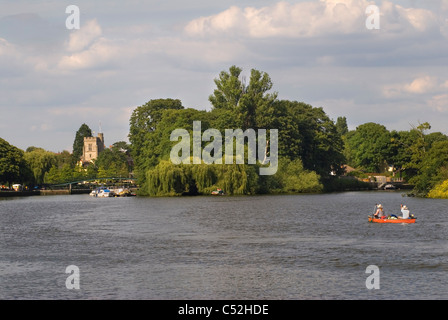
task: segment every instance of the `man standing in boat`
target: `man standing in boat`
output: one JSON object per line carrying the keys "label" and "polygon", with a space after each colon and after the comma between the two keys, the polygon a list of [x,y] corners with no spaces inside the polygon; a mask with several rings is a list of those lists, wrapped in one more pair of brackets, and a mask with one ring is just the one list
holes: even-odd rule
{"label": "man standing in boat", "polygon": [[401,204],[400,206],[401,206],[402,217],[399,218],[403,219],[407,219],[409,218],[409,214],[410,212],[406,205]]}

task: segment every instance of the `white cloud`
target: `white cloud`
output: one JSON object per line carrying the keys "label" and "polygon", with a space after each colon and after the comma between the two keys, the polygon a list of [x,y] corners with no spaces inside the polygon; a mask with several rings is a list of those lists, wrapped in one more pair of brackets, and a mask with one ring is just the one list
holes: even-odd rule
{"label": "white cloud", "polygon": [[[280,37],[296,38],[309,37],[337,34],[358,34],[366,31],[365,24],[366,17],[365,8],[374,2],[363,0],[321,0],[302,2],[293,4],[282,1],[273,5],[259,8],[251,7],[242,8],[233,6],[226,10],[214,15],[198,18],[191,21],[185,26],[185,32],[191,36],[214,36],[219,35],[223,36],[236,35],[255,38]],[[435,14],[429,10],[417,8],[405,8],[385,0],[380,7],[381,28],[388,32],[424,32],[436,28],[443,27]]]}
{"label": "white cloud", "polygon": [[0,38],[0,56],[4,56],[9,55],[14,51],[13,45],[9,43],[6,39]]}
{"label": "white cloud", "polygon": [[[82,122],[91,122],[93,128],[101,120],[109,141],[114,142],[127,135],[130,112],[137,106],[155,98],[180,98],[186,107],[209,107],[208,96],[214,89],[213,78],[233,64],[243,68],[247,77],[251,67],[269,73],[274,83],[273,90],[286,99],[303,101],[323,109],[333,117],[344,115],[354,126],[366,121],[384,122],[393,117],[405,129],[409,122],[428,121],[433,125],[439,123],[441,130],[446,130],[446,120],[439,114],[447,111],[447,76],[448,43],[439,34],[445,29],[448,38],[447,0],[435,0],[430,4],[417,1],[390,1],[344,0],[273,2],[255,0],[207,5],[205,1],[196,7],[181,3],[172,12],[167,3],[155,21],[136,9],[141,7],[145,13],[153,10],[136,0],[133,8],[118,2],[113,6],[107,6],[107,14],[96,4],[82,10],[88,18],[82,21],[80,30],[66,30],[64,22],[64,11],[47,4],[54,11],[61,11],[62,18],[50,24],[46,9],[38,12],[44,18],[31,20],[18,17],[0,20],[0,126],[12,143],[20,142],[24,147],[45,141],[52,150],[51,144],[72,142],[74,133]],[[381,30],[367,30],[365,8],[375,2],[380,5]],[[21,136],[11,134],[19,127],[24,132],[32,128],[35,132]],[[22,1],[22,8],[29,8]]]}
{"label": "white cloud", "polygon": [[414,80],[409,84],[404,86],[404,91],[411,93],[420,94],[431,92],[436,89],[439,85],[438,83],[438,79],[435,77],[427,76],[423,76],[425,77],[419,77]]}
{"label": "white cloud", "polygon": [[82,51],[66,55],[61,58],[59,62],[58,67],[60,71],[67,70],[76,70],[90,68],[96,68],[104,66],[112,60],[119,58],[119,53],[120,49],[116,47],[113,43],[106,39],[102,38],[95,42],[86,49]]}
{"label": "white cloud", "polygon": [[410,94],[419,95],[437,92],[446,89],[448,86],[448,80],[445,82],[437,77],[433,76],[425,75],[426,76],[421,76],[414,79],[411,82],[388,85],[384,86],[383,91],[383,95],[388,98],[393,97]]}
{"label": "white cloud", "polygon": [[364,20],[364,11],[368,3],[363,0],[349,0],[341,1],[328,0],[316,2],[303,2],[292,4],[282,1],[268,7],[257,8],[253,7],[240,8],[235,6],[215,15],[196,19],[187,24],[185,28],[186,33],[192,36],[199,36],[231,34],[247,36],[255,38],[276,37],[305,37],[338,32],[349,33],[361,28]]}
{"label": "white cloud", "polygon": [[66,45],[67,51],[72,52],[78,52],[84,50],[102,35],[102,30],[100,26],[95,19],[85,22],[80,29],[71,32],[70,35],[69,40]]}
{"label": "white cloud", "polygon": [[448,94],[440,94],[432,97],[429,101],[429,105],[439,112],[446,113],[448,113]]}

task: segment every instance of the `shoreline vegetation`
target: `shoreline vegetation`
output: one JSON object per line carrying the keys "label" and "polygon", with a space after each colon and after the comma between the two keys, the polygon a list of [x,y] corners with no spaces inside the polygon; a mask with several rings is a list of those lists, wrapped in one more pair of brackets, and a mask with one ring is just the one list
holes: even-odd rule
{"label": "shoreline vegetation", "polygon": [[[335,121],[329,118],[322,107],[315,107],[303,102],[278,99],[278,93],[271,91],[273,84],[267,73],[252,69],[247,84],[240,67],[233,66],[227,71],[222,71],[214,81],[216,87],[209,98],[212,108],[208,111],[184,107],[179,99],[154,99],[134,109],[129,121],[129,144],[123,141],[117,142],[99,154],[98,158],[87,165],[79,165],[83,138],[93,136],[90,128],[84,123],[76,133],[72,153],[66,151],[55,153],[31,146],[24,152],[0,138],[0,186],[9,190],[14,183],[26,185],[31,190],[39,186],[117,176],[137,179],[139,196],[173,196],[203,194],[208,195],[219,188],[229,195],[324,193],[351,190],[371,190],[381,185],[379,178],[400,181],[413,188],[407,195],[434,198],[448,198],[448,136],[438,132],[427,133],[431,128],[429,123],[420,123],[406,131],[390,131],[383,125],[371,122],[359,125],[355,130],[348,130],[346,117],[341,116]],[[255,129],[278,130],[278,171],[272,175],[259,175],[260,164],[247,164],[247,144],[245,148],[244,164],[173,164],[170,160],[170,152],[177,141],[171,141],[170,136],[173,131],[180,128],[193,133],[193,121],[201,121],[202,132],[208,129],[215,129],[224,135],[226,129]],[[221,141],[201,141],[201,150],[212,144],[224,145],[221,137]],[[270,149],[267,142],[264,155],[269,157]]]}

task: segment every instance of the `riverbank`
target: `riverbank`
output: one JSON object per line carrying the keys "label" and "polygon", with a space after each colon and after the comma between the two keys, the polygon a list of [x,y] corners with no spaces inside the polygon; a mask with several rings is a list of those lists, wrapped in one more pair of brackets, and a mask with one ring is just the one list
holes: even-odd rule
{"label": "riverbank", "polygon": [[22,191],[0,191],[0,197],[22,197],[33,196],[44,195],[42,196],[49,195],[60,195],[81,194],[87,194],[91,192],[91,190],[89,189],[71,189],[73,190],[66,189],[62,189],[60,190],[44,190]]}
{"label": "riverbank", "polygon": [[[88,194],[93,190],[91,189],[57,189],[53,190],[44,190],[22,191],[0,191],[0,198],[13,197],[19,197],[38,196],[65,195]],[[130,191],[134,194],[137,190],[137,188],[130,188]]]}

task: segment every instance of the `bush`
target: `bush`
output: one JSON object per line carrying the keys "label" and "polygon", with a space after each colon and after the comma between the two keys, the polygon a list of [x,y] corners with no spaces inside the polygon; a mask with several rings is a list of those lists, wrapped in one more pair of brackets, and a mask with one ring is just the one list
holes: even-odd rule
{"label": "bush", "polygon": [[432,189],[431,189],[427,195],[428,198],[437,198],[448,199],[448,180],[446,180],[441,183],[437,185]]}

